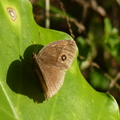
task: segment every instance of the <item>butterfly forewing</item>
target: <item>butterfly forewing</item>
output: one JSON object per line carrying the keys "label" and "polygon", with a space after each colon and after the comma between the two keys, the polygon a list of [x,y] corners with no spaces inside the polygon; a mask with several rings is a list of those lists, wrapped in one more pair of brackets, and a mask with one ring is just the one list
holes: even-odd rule
{"label": "butterfly forewing", "polygon": [[[74,41],[72,40],[59,40],[61,41],[56,41],[49,44],[42,49],[38,54],[38,57],[42,60],[40,61],[45,63],[43,64],[51,64],[55,66],[61,68],[59,69],[67,70],[70,66],[75,56],[76,50],[76,45]],[[66,57],[66,58],[64,61],[62,57]]]}

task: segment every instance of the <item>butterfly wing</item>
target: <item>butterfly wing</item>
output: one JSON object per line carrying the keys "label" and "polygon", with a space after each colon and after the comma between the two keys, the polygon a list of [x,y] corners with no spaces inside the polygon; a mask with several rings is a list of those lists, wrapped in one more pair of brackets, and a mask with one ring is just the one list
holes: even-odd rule
{"label": "butterfly wing", "polygon": [[59,68],[65,71],[66,70],[69,68],[76,54],[76,48],[77,50],[75,42],[72,40],[59,40],[61,41],[56,41],[51,43],[46,46],[39,52],[37,56],[40,58],[41,62],[44,62],[44,64],[50,65],[50,64]]}
{"label": "butterfly wing", "polygon": [[36,57],[36,61],[42,73],[43,79],[41,82],[44,83],[45,88],[43,88],[46,98],[50,98],[51,97],[59,90],[63,83],[64,82],[65,72],[70,66],[71,65],[76,53],[76,45],[74,41],[72,40],[61,40],[59,41],[53,42],[44,47],[38,54]]}
{"label": "butterfly wing", "polygon": [[56,94],[58,90],[59,90],[63,83],[64,82],[65,72],[59,69],[57,69],[57,68],[50,65],[50,66],[45,65],[41,65],[40,67],[42,72],[43,78],[44,76],[45,83],[47,87],[47,91],[46,89],[44,92],[46,99],[50,98],[51,97],[55,94]]}

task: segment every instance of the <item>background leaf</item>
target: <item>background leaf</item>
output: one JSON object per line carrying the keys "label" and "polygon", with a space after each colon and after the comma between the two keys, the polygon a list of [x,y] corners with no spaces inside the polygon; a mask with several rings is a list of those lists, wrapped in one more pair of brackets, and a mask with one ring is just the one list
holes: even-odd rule
{"label": "background leaf", "polygon": [[[6,0],[1,2],[0,3],[0,24],[0,46],[1,44],[0,50],[1,54],[0,65],[0,119],[3,120],[27,120],[25,119],[34,120],[32,119],[39,120],[51,120],[49,119],[56,120],[86,120],[90,119],[91,120],[102,120],[100,119],[109,120],[119,120],[119,113],[117,104],[113,97],[107,94],[97,92],[87,83],[80,72],[77,61],[77,54],[73,63],[69,69],[66,73],[65,81],[63,85],[56,95],[55,95],[47,101],[45,101],[39,82],[36,78],[33,71],[32,66],[32,53],[40,50],[44,46],[51,42],[59,40],[68,39],[73,39],[65,33],[43,28],[37,25],[34,20],[32,14],[32,8],[30,3],[26,0],[16,0],[12,1]],[[15,13],[13,16],[16,14],[16,19],[13,21],[8,11],[7,12],[8,8],[12,8]]]}

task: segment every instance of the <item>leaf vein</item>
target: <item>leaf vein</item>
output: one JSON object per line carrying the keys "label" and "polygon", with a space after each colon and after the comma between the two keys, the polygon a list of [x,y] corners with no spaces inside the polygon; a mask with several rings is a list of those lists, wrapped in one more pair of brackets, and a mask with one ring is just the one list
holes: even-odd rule
{"label": "leaf vein", "polygon": [[17,114],[11,101],[5,89],[4,88],[4,87],[0,81],[0,85],[6,97],[6,99],[7,99],[10,106],[12,110],[15,117],[15,118],[19,119],[18,115]]}

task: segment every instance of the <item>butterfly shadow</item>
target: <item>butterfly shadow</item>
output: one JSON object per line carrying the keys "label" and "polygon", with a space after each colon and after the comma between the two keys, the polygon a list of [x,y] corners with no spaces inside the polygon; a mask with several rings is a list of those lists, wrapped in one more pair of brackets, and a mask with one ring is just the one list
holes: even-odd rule
{"label": "butterfly shadow", "polygon": [[18,60],[13,61],[9,67],[7,74],[7,78],[6,81],[11,90],[15,92],[16,93],[24,95],[30,98],[31,100],[32,98],[34,102],[41,103],[45,100],[42,90],[42,88],[39,81],[37,76],[34,71],[33,63],[32,54],[35,50],[35,47],[38,47],[39,51],[43,46],[39,45],[40,46],[36,45],[32,45],[30,46],[25,50],[24,54],[24,58],[23,59],[20,55],[20,59]]}

